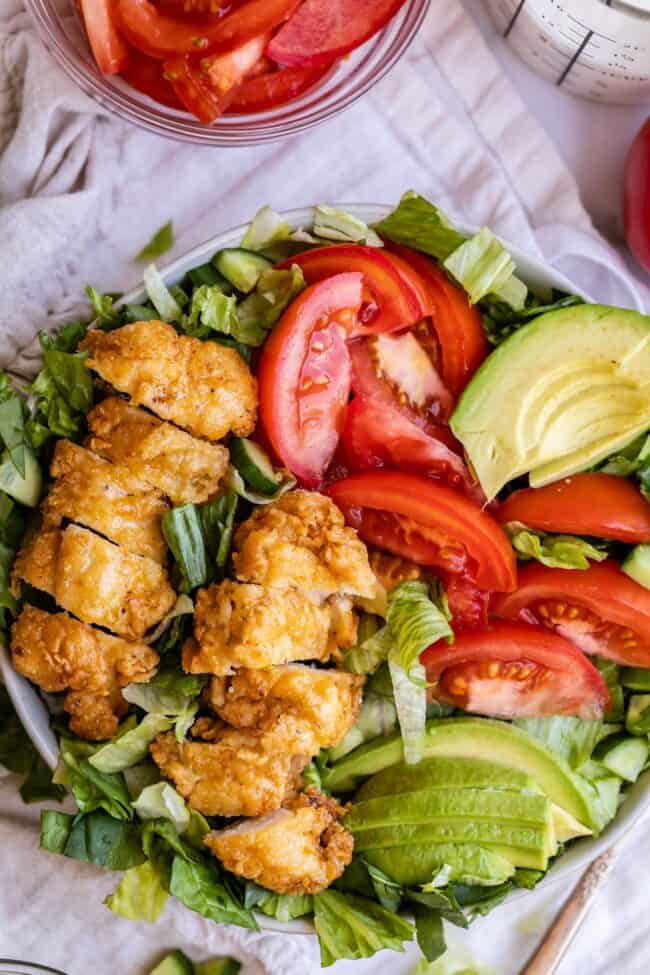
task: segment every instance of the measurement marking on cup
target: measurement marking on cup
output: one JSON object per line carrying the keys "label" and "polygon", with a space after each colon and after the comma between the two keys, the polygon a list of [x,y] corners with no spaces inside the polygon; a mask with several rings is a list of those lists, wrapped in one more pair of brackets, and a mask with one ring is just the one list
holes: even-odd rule
{"label": "measurement marking on cup", "polygon": [[508,37],[516,22],[525,4],[526,0],[519,0],[515,10],[509,22],[503,35],[505,39]]}
{"label": "measurement marking on cup", "polygon": [[567,65],[556,82],[556,86],[561,86],[567,77],[579,58],[589,43],[593,36],[593,31],[589,30],[581,44],[569,61]]}

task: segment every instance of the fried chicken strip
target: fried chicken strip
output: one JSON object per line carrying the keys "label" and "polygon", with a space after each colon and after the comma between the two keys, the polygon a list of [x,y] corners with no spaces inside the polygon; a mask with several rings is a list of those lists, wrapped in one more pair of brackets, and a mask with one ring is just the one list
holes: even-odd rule
{"label": "fried chicken strip", "polygon": [[228,724],[241,728],[255,727],[261,729],[268,727],[283,713],[289,713],[310,725],[319,749],[336,745],[356,722],[362,704],[362,693],[365,677],[338,670],[313,668],[298,664],[260,670],[240,669],[232,677],[212,678],[207,695],[211,708]]}
{"label": "fried chicken strip", "polygon": [[161,519],[168,507],[159,494],[129,474],[128,469],[117,467],[87,450],[67,440],[59,440],[56,445],[50,472],[55,480],[42,506],[44,528],[58,527],[64,519],[70,519],[96,531],[134,554],[146,556],[160,563],[166,562],[168,551],[161,529]]}
{"label": "fried chicken strip", "polygon": [[175,601],[175,594],[162,567],[151,559],[135,555],[79,526],[69,525],[63,530],[55,529],[38,533],[27,547],[20,551],[16,559],[12,575],[12,589],[17,593],[21,579],[52,596],[60,606],[84,622],[99,625],[129,639],[137,639],[164,617]]}
{"label": "fried chicken strip", "polygon": [[281,894],[315,894],[327,888],[339,877],[352,859],[353,847],[353,835],[339,822],[346,810],[335,800],[326,796],[310,786],[305,792],[287,803],[285,807],[258,819],[246,820],[221,831],[212,831],[206,835],[204,842],[229,871],[254,881],[264,887]]}
{"label": "fried chicken strip", "polygon": [[225,447],[200,440],[118,397],[110,397],[97,404],[87,417],[90,432],[85,445],[102,457],[129,470],[132,475],[147,485],[158,490],[176,505],[188,502],[202,503],[217,493],[229,461],[229,454]]}
{"label": "fried chicken strip", "polygon": [[11,628],[11,646],[14,669],[49,693],[67,691],[63,706],[70,715],[70,728],[77,735],[90,740],[110,738],[117,730],[119,718],[126,713],[127,705],[119,690],[130,683],[147,681],[154,673],[159,660],[158,654],[144,643],[130,643],[84,624],[63,613],[51,614],[27,605]]}
{"label": "fried chicken strip", "polygon": [[172,326],[160,321],[146,321],[129,324],[108,333],[92,328],[78,347],[90,353],[86,364],[120,392],[127,393],[135,405],[143,405],[162,418],[173,422],[196,436],[217,441],[231,432],[243,437],[251,433],[255,426],[257,410],[257,384],[246,364],[236,351],[214,342],[204,342],[192,337],[179,335]]}

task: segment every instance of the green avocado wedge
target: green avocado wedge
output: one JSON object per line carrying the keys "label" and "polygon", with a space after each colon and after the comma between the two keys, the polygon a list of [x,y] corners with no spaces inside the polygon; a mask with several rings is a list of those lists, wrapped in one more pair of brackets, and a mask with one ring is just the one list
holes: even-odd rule
{"label": "green avocado wedge", "polygon": [[449,868],[448,883],[493,886],[504,882],[514,875],[515,867],[512,860],[491,849],[469,844],[440,843],[436,844],[391,847],[381,850],[372,850],[364,854],[364,859],[381,870],[398,883],[408,886],[428,883],[444,867]]}
{"label": "green avocado wedge", "polygon": [[[514,726],[497,720],[468,717],[427,721],[423,750],[424,758],[439,757],[484,759],[524,772],[531,777],[550,800],[563,808],[581,823],[597,832],[600,826],[592,810],[595,790],[588,782],[572,772],[569,766],[541,743]],[[403,762],[403,750],[401,736],[395,734],[373,740],[349,753],[325,775],[323,784],[330,792],[352,791],[361,779]]]}
{"label": "green avocado wedge", "polygon": [[529,472],[531,485],[537,487],[594,465],[650,428],[650,318],[636,312],[586,303],[545,314],[519,329],[490,354],[467,386],[450,421],[451,429],[462,445],[489,501],[508,481]]}
{"label": "green avocado wedge", "polygon": [[523,771],[483,759],[434,757],[409,765],[401,763],[376,774],[361,786],[355,797],[356,803],[382,796],[387,796],[410,791],[463,788],[488,788],[494,790],[520,791],[533,793],[541,791],[536,782]]}

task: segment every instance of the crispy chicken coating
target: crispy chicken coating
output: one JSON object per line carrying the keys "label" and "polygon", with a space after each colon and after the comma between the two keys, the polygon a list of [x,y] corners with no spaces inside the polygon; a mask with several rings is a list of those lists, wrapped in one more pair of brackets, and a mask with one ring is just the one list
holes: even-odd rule
{"label": "crispy chicken coating", "polygon": [[127,393],[135,405],[143,405],[162,418],[173,422],[196,436],[218,441],[230,432],[242,436],[248,435],[255,428],[257,409],[257,383],[241,356],[234,350],[214,342],[204,342],[192,337],[179,335],[172,326],[160,321],[146,321],[129,324],[110,332],[91,329],[78,347],[90,353],[86,364],[120,392]]}
{"label": "crispy chicken coating", "polygon": [[319,749],[336,745],[356,722],[362,704],[362,691],[365,677],[331,669],[318,669],[296,664],[260,670],[240,669],[231,677],[212,678],[208,691],[208,700],[213,710],[228,724],[241,728],[255,727],[261,729],[268,727],[283,713],[289,713],[310,725]]}
{"label": "crispy chicken coating", "polygon": [[149,557],[160,563],[166,562],[168,551],[161,529],[161,519],[168,507],[158,493],[131,476],[126,468],[117,467],[89,451],[67,440],[59,440],[56,445],[50,472],[55,480],[43,504],[43,521],[45,529],[59,526],[64,519],[70,519],[96,531],[133,553]]}
{"label": "crispy chicken coating", "polygon": [[234,729],[202,718],[195,724],[193,732],[207,734],[210,740],[177,742],[174,732],[161,734],[150,746],[151,755],[164,776],[172,780],[179,792],[191,806],[206,815],[241,816],[258,816],[280,807],[285,800],[295,794],[301,783],[301,772],[317,749],[309,728],[289,715],[282,715],[264,731]]}
{"label": "crispy chicken coating", "polygon": [[318,598],[323,598],[336,594],[370,598],[375,594],[376,582],[369,565],[366,547],[353,529],[344,525],[343,515],[329,498],[316,492],[296,490],[287,493],[276,502],[257,509],[251,517],[240,525],[235,536],[236,552],[233,557],[236,575],[240,580],[275,587],[294,586]]}
{"label": "crispy chicken coating", "polygon": [[310,786],[304,793],[287,803],[286,807],[255,820],[246,820],[224,830],[212,831],[206,835],[204,842],[229,871],[254,881],[264,887],[281,894],[315,894],[327,888],[339,877],[352,859],[353,847],[353,836],[339,821],[346,811],[335,799],[326,796]]}
{"label": "crispy chicken coating", "polygon": [[201,503],[216,494],[229,462],[229,454],[225,447],[200,440],[118,397],[109,397],[98,404],[87,416],[90,433],[86,441],[87,446],[106,459],[127,468],[132,475],[169,498],[176,505],[188,502]]}
{"label": "crispy chicken coating", "polygon": [[[327,660],[336,647],[336,641],[342,629],[338,608],[335,615],[330,604],[317,605],[297,589],[270,588],[226,580],[220,583],[198,591],[195,604],[194,625],[194,640],[187,641],[183,654],[183,667],[193,673],[229,674],[236,667],[262,668],[302,659]],[[346,628],[350,634],[356,628],[350,624]],[[347,615],[354,615],[350,607]]]}
{"label": "crispy chicken coating", "polygon": [[175,594],[162,567],[151,559],[135,555],[79,526],[69,524],[64,530],[56,529],[38,533],[29,545],[18,553],[12,576],[12,585],[15,592],[21,579],[53,596],[57,604],[84,622],[99,625],[129,639],[137,639],[164,617],[175,601]]}
{"label": "crispy chicken coating", "polygon": [[385,591],[389,592],[402,582],[415,581],[422,579],[425,573],[422,567],[399,556],[387,553],[377,549],[372,549],[369,554],[370,565],[378,581]]}
{"label": "crispy chicken coating", "polygon": [[14,668],[47,692],[67,692],[63,706],[70,715],[70,729],[78,735],[91,740],[109,738],[117,731],[119,718],[126,713],[127,705],[119,690],[130,683],[147,681],[154,674],[159,659],[157,653],[144,643],[130,643],[84,624],[63,613],[51,614],[27,605],[12,627],[11,644]]}

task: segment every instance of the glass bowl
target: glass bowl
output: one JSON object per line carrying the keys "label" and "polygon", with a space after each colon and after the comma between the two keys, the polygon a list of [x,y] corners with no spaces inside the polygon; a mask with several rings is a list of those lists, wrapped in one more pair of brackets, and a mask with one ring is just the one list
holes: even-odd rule
{"label": "glass bowl", "polygon": [[422,22],[431,0],[408,0],[383,30],[334,66],[330,72],[313,87],[292,101],[263,113],[223,116],[207,127],[187,113],[161,105],[132,87],[118,76],[103,76],[94,62],[74,0],[25,0],[41,39],[64,70],[84,91],[110,112],[160,136],[207,146],[245,146],[277,140],[302,131],[335,115],[350,105],[383,77],[405,52]]}

